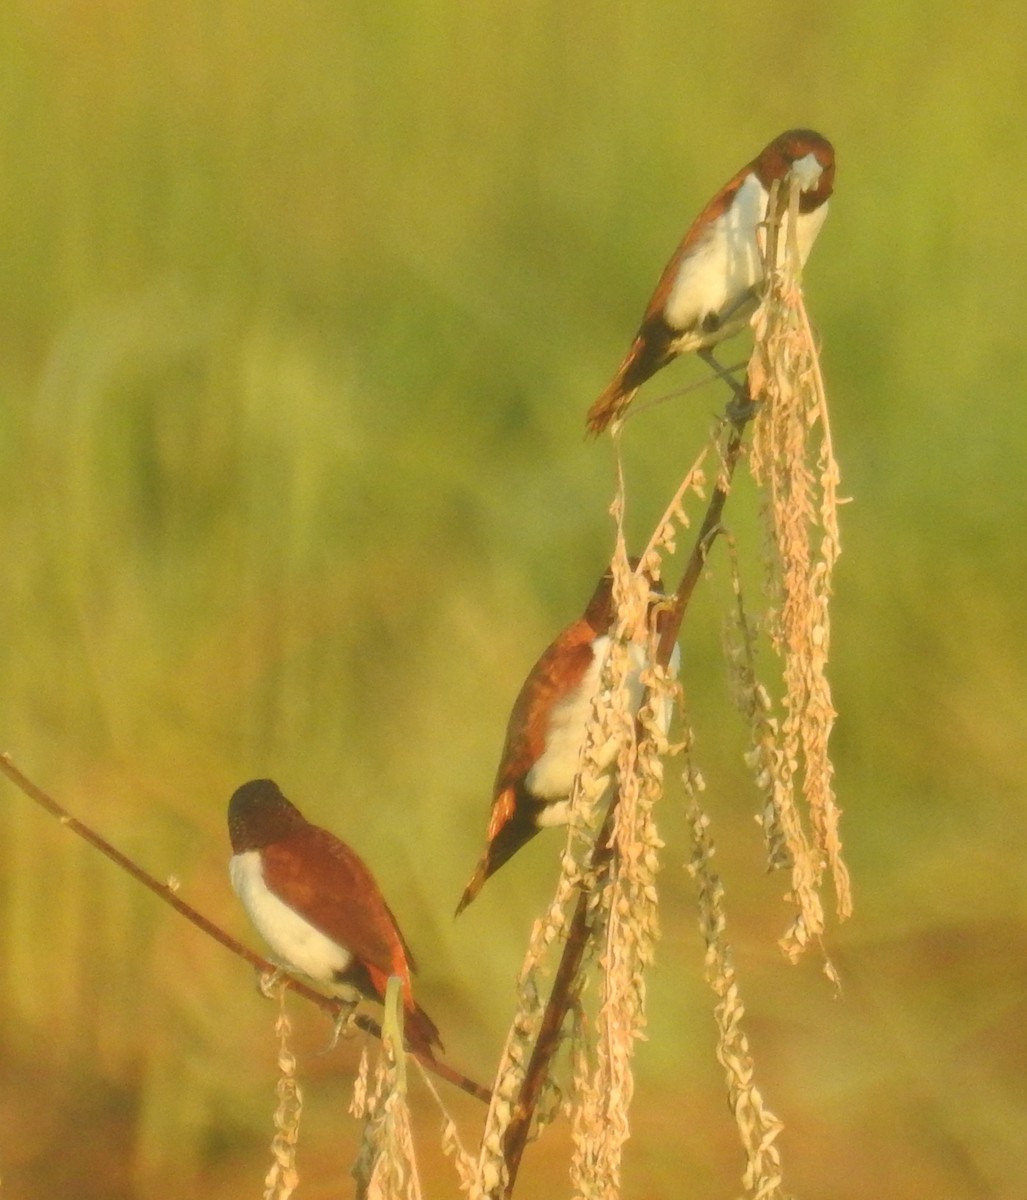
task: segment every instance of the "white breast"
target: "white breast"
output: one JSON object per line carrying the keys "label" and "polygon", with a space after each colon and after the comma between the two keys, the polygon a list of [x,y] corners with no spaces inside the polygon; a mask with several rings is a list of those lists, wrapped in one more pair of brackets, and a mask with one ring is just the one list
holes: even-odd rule
{"label": "white breast", "polygon": [[[797,241],[801,264],[805,265],[814,242],[820,231],[826,218],[829,202],[825,201],[819,207],[808,213],[800,213],[797,222]],[[788,223],[787,218],[783,230],[783,235],[779,242],[780,249],[778,259],[779,263],[787,242],[787,233]]]}
{"label": "white breast", "polygon": [[232,885],[254,926],[277,957],[290,967],[321,983],[334,983],[337,973],[345,971],[354,958],[347,950],[319,931],[271,892],[264,882],[260,853],[254,850],[235,855],[230,859],[229,869]]}
{"label": "white breast", "polygon": [[[593,662],[576,691],[555,707],[551,716],[545,750],[525,777],[526,786],[537,798],[552,802],[537,819],[542,826],[567,823],[567,806],[565,802],[570,794],[577,774],[588,721],[610,643],[608,635],[595,641]],[[644,689],[639,677],[646,663],[643,647],[633,644],[629,646],[631,666],[626,682],[630,711],[635,712],[640,706]],[[601,771],[611,766],[619,749],[616,739],[612,740],[600,750],[598,757]],[[662,706],[656,717],[664,733],[669,727],[672,707],[668,701]],[[679,648],[675,647],[673,661],[676,669],[680,656]]]}
{"label": "white breast", "polygon": [[[751,315],[756,303],[744,304],[745,295],[762,281],[761,247],[765,237],[761,224],[766,218],[769,195],[754,174],[750,174],[739,189],[730,208],[712,223],[707,234],[682,263],[664,310],[665,317],[671,327],[689,334],[675,347],[680,351],[707,345],[739,331]],[[799,215],[796,232],[801,264],[805,264],[813,244],[826,218],[828,206],[827,201],[813,211]],[[712,333],[702,332],[703,321],[709,314],[716,314],[726,325]],[[778,242],[778,263],[783,260],[788,237],[788,220],[787,216]],[[809,173],[799,173],[800,185],[809,180]]]}

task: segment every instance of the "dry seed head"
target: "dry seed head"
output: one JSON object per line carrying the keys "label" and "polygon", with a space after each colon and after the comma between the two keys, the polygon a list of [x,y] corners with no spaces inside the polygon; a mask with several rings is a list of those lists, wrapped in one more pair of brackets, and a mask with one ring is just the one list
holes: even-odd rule
{"label": "dry seed head", "polygon": [[[736,701],[750,723],[750,760],[764,801],[763,821],[771,865],[789,865],[798,917],[782,944],[792,958],[823,931],[823,912],[819,894],[826,865],[830,867],[841,918],[851,911],[847,870],[843,864],[828,743],[835,716],[826,670],[830,639],[829,606],[832,569],[838,554],[837,497],[838,468],[832,452],[827,406],[816,350],[802,299],[797,255],[786,255],[782,267],[769,271],[765,297],[753,321],[757,339],[749,369],[750,389],[761,400],[750,459],[754,477],[763,489],[768,548],[765,559],[769,605],[765,623],[771,646],[782,660],[781,718],[775,715],[766,688],[755,678],[755,636],[743,606],[736,564],[734,580],[738,602],[732,634]],[[796,803],[800,794],[808,814],[808,831]],[[774,230],[768,238],[767,263],[772,262]],[[787,201],[794,211],[798,202],[794,188]]]}
{"label": "dry seed head", "polygon": [[712,865],[715,849],[710,832],[709,819],[693,795],[687,805],[694,847],[688,869],[697,882],[700,926],[705,943],[705,977],[717,999],[714,1011],[718,1039],[716,1053],[725,1073],[730,1108],[735,1118],[746,1159],[742,1182],[748,1195],[769,1200],[783,1200],[781,1160],[775,1143],[783,1124],[766,1106],[755,1080],[755,1065],[743,1027],[744,1007],[737,984],[730,948],[725,938],[726,922],[723,885]]}
{"label": "dry seed head", "polygon": [[[441,1146],[445,1155],[453,1160],[461,1191],[466,1195],[470,1195],[475,1185],[476,1171],[476,1160],[463,1148],[454,1120],[446,1113],[441,1138]],[[438,1096],[426,1073],[424,1077],[435,1096],[438,1103]]]}
{"label": "dry seed head", "polygon": [[296,1061],[291,1049],[291,1025],[285,1007],[287,989],[283,986],[278,989],[279,1009],[275,1029],[278,1046],[278,1059],[279,1077],[276,1085],[277,1105],[274,1116],[275,1133],[271,1145],[273,1161],[264,1181],[264,1200],[288,1200],[298,1186],[299,1180],[296,1159],[303,1099],[296,1073]]}
{"label": "dry seed head", "polygon": [[386,989],[381,1047],[370,1086],[365,1073],[360,1112],[364,1120],[361,1144],[351,1172],[355,1180],[357,1200],[422,1200],[412,1135],[409,1109],[406,1094],[406,1060],[403,1045],[402,995],[399,978],[391,977]]}
{"label": "dry seed head", "polygon": [[[662,689],[673,696],[671,672],[649,671],[647,680],[658,694],[647,701],[636,721],[611,688],[611,720],[623,722],[625,730],[618,766],[618,798],[614,824],[615,855],[596,899],[606,919],[601,957],[601,990],[594,1056],[580,1055],[575,1059],[575,1108],[572,1115],[573,1154],[571,1174],[576,1196],[607,1200],[619,1196],[622,1153],[629,1134],[627,1117],[634,1086],[632,1064],[635,1042],[645,1034],[645,968],[651,964],[658,930],[655,876],[660,862],[656,850],[662,845],[653,820],[653,808],[663,792],[660,753],[668,745],[655,716]],[[620,611],[619,635],[622,641],[647,644],[651,657],[655,650],[655,634],[647,628],[648,595],[639,589],[633,593],[627,580],[623,594],[628,601]]]}

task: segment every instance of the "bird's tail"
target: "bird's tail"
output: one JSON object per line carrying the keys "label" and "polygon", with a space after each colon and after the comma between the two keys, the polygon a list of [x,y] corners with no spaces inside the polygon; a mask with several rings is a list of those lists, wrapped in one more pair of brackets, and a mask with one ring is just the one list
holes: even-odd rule
{"label": "bird's tail", "polygon": [[482,857],[464,891],[456,908],[454,916],[459,916],[462,912],[478,894],[494,868],[490,869],[488,852]]}
{"label": "bird's tail", "polygon": [[588,433],[595,437],[623,413],[631,403],[641,385],[680,352],[680,331],[673,330],[660,314],[646,317],[611,382],[591,407],[587,415]]}
{"label": "bird's tail", "polygon": [[459,916],[477,895],[489,877],[508,861],[510,857],[540,831],[534,817],[534,811],[529,811],[527,804],[522,800],[511,816],[495,830],[456,908],[455,916]]}
{"label": "bird's tail", "polygon": [[589,409],[586,420],[588,435],[594,437],[602,433],[613,420],[620,416],[632,401],[637,391],[637,387],[625,387],[624,377],[626,361],[615,377]]}
{"label": "bird's tail", "polygon": [[422,1007],[415,1003],[413,1009],[405,1008],[404,1015],[405,1023],[404,1030],[408,1049],[430,1059],[434,1059],[436,1050],[441,1052],[444,1048],[438,1028]]}
{"label": "bird's tail", "polygon": [[394,971],[363,963],[356,963],[347,974],[351,983],[365,995],[381,1003],[385,1000],[390,975],[394,973],[402,980],[402,992],[405,1040],[409,1050],[434,1059],[434,1048],[442,1050],[443,1046],[438,1028],[413,997],[409,966],[405,963],[396,963]]}

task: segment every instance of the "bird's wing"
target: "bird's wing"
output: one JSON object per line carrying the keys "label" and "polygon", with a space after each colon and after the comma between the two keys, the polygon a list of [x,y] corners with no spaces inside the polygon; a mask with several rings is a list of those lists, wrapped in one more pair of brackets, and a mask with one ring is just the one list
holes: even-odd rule
{"label": "bird's wing", "polygon": [[315,827],[263,848],[265,882],[284,903],[299,913],[317,929],[347,949],[367,967],[376,986],[384,992],[384,982],[392,973],[403,979],[405,995],[409,995],[412,962],[400,930],[371,873],[359,856],[330,832]]}
{"label": "bird's wing", "polygon": [[744,167],[719,191],[694,220],[678,248],[664,269],[644,313],[642,324],[642,330],[649,323],[663,316],[669,296],[677,284],[683,261],[687,259],[695,259],[697,252],[701,252],[702,243],[709,237],[713,222],[727,210],[747,177],[754,170],[751,162]]}
{"label": "bird's wing", "polygon": [[508,723],[505,741],[493,790],[485,851],[457,906],[457,915],[474,899],[487,879],[539,830],[534,817],[541,804],[527,793],[525,777],[545,750],[550,716],[555,702],[580,683],[592,663],[593,652],[591,644],[597,631],[582,617],[565,629],[543,654],[529,673],[514,704]]}
{"label": "bird's wing", "polygon": [[545,750],[549,721],[555,703],[581,683],[593,661],[592,643],[597,632],[586,622],[580,619],[565,630],[547,649],[529,674],[514,704],[508,724],[506,738],[493,790],[495,804],[507,804],[503,794],[520,786],[526,774]]}

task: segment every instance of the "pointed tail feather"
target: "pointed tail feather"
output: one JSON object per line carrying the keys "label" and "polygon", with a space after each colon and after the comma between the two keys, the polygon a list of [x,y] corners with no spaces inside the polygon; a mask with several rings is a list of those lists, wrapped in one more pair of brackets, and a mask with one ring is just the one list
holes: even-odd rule
{"label": "pointed tail feather", "polygon": [[620,372],[589,409],[586,419],[588,435],[594,437],[603,432],[612,421],[619,417],[632,401],[638,388],[623,388],[623,376]]}
{"label": "pointed tail feather", "polygon": [[420,1005],[415,1004],[414,1009],[405,1009],[405,1036],[409,1049],[430,1059],[434,1059],[436,1049],[441,1052],[444,1048],[438,1028]]}
{"label": "pointed tail feather", "polygon": [[454,917],[458,917],[477,895],[488,877],[487,862],[487,854],[477,866],[461,897],[455,910]]}
{"label": "pointed tail feather", "polygon": [[533,839],[539,828],[535,822],[534,811],[529,812],[523,801],[521,806],[490,842],[486,847],[481,859],[461,897],[454,916],[458,917],[480,891],[488,877],[495,874],[506,861],[514,856],[523,845]]}
{"label": "pointed tail feather", "polygon": [[[405,1038],[409,1049],[434,1059],[434,1048],[442,1050],[443,1046],[438,1029],[431,1019],[414,999],[409,972],[405,964],[397,964],[396,973],[402,981]],[[347,982],[368,997],[381,1003],[384,999],[391,971],[357,961],[347,972]]]}
{"label": "pointed tail feather", "polygon": [[628,352],[620,363],[612,380],[589,409],[586,420],[589,436],[597,436],[628,407],[640,386],[651,373],[647,361],[647,344],[641,330],[633,340]]}
{"label": "pointed tail feather", "polygon": [[671,327],[659,310],[646,316],[627,353],[619,365],[613,379],[589,410],[587,420],[589,435],[596,436],[623,413],[632,402],[639,388],[654,374],[680,353],[682,331]]}

